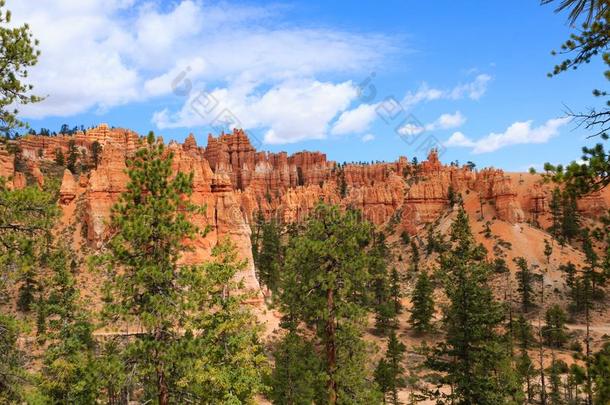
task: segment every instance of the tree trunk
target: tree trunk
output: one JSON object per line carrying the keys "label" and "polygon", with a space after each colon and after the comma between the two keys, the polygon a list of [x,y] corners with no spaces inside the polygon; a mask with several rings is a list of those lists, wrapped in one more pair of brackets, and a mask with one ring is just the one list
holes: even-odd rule
{"label": "tree trunk", "polygon": [[327,289],[327,302],[328,318],[326,322],[326,351],[328,379],[327,387],[328,391],[328,405],[335,405],[337,401],[337,384],[335,379],[336,363],[336,328],[334,308],[334,292],[332,288]]}
{"label": "tree trunk", "polygon": [[169,405],[169,390],[165,378],[164,371],[157,367],[157,381],[158,399],[159,405]]}

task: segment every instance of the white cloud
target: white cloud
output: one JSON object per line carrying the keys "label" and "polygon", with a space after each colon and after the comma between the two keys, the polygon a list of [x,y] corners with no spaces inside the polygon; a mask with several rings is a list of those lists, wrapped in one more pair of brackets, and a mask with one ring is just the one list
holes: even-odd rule
{"label": "white cloud", "polygon": [[408,123],[403,126],[403,127],[399,128],[398,132],[400,135],[413,136],[417,135],[421,133],[425,130],[425,127],[421,126],[412,123]]}
{"label": "white cloud", "polygon": [[408,136],[417,135],[425,131],[443,130],[460,127],[466,122],[466,117],[463,116],[460,111],[457,111],[452,114],[450,113],[442,114],[438,119],[431,123],[425,125],[421,125],[410,122],[406,124],[398,130],[399,134]]}
{"label": "white cloud", "polygon": [[375,136],[372,134],[366,134],[361,138],[362,142],[369,142],[375,139]]}
{"label": "white cloud", "polygon": [[447,129],[456,128],[462,126],[466,122],[466,118],[462,115],[460,111],[457,111],[453,114],[443,114],[432,124],[434,129]]}
{"label": "white cloud", "polygon": [[[176,80],[184,71],[193,91],[179,110],[159,109],[152,118],[160,127],[201,125],[205,120],[189,111],[189,103],[200,89],[208,89],[231,110],[248,129],[259,128],[266,132],[268,142],[294,142],[298,140],[324,137],[330,130],[331,122],[355,100],[355,87],[347,79],[319,80],[320,76],[339,78],[362,72],[394,50],[390,40],[383,36],[320,28],[304,28],[282,22],[282,6],[251,6],[193,0],[181,0],[168,4],[151,0],[9,0],[7,7],[12,10],[14,24],[29,22],[34,36],[41,39],[39,64],[29,71],[35,94],[48,95],[46,101],[20,108],[24,118],[42,118],[50,116],[69,116],[97,109],[106,109],[132,102],[146,101],[154,97],[164,97],[176,91]],[[178,94],[184,84],[179,82]]]}
{"label": "white cloud", "polygon": [[339,117],[332,128],[331,133],[335,135],[342,135],[352,133],[360,133],[366,131],[377,117],[376,109],[378,104],[364,104],[360,104],[360,105],[354,109],[343,112]]}
{"label": "white cloud", "polygon": [[429,87],[428,83],[423,83],[415,93],[411,92],[407,93],[402,102],[404,108],[410,108],[420,103],[442,99],[453,100],[457,100],[465,98],[469,98],[473,100],[478,100],[486,93],[489,83],[493,78],[487,74],[478,74],[472,82],[457,85],[451,89],[438,89]]}
{"label": "white cloud", "polygon": [[212,124],[220,111],[229,111],[238,121],[240,126],[250,129],[261,129],[266,131],[264,141],[272,144],[291,143],[309,139],[324,139],[328,131],[329,122],[341,112],[345,110],[357,96],[357,88],[349,81],[337,84],[306,79],[285,81],[264,92],[258,93],[255,86],[241,85],[239,89],[231,88],[217,88],[205,96],[205,100],[213,100],[218,105],[209,115],[203,110],[191,107],[197,104],[197,92],[189,100],[178,112],[173,114],[166,110],[158,112],[153,118],[153,122],[161,128],[208,125]]}
{"label": "white cloud", "polygon": [[492,152],[507,146],[522,144],[540,144],[548,142],[550,139],[558,135],[560,128],[569,122],[569,118],[555,118],[547,121],[543,124],[537,127],[532,127],[532,120],[521,122],[516,122],[512,124],[502,133],[491,133],[484,137],[474,141],[460,132],[454,132],[445,143],[445,146],[466,147],[472,148],[472,152],[476,154]]}

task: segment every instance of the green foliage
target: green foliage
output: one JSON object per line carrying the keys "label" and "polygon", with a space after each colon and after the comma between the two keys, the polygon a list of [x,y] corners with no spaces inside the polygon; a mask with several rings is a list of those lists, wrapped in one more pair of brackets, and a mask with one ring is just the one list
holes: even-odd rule
{"label": "green foliage", "polygon": [[[587,19],[578,32],[571,34],[569,39],[562,44],[560,52],[553,52],[553,54],[574,54],[560,62],[549,75],[553,76],[569,70],[575,70],[584,64],[588,64],[597,57],[601,57],[606,66],[604,73],[605,80],[610,80],[610,53],[607,48],[610,43],[610,9],[606,0],[563,0],[559,9],[571,9],[570,18],[573,23],[583,12],[587,11]],[[580,195],[602,188],[610,183],[610,157],[602,144],[598,144],[591,148],[583,147],[583,163],[573,162],[567,166],[546,164],[547,178],[554,181],[563,183],[570,189]],[[606,98],[602,108],[598,109],[593,108],[583,113],[569,113],[587,129],[594,129],[599,136],[604,140],[608,139],[608,126],[610,122],[610,103],[607,91],[595,89],[592,94],[597,97]],[[546,3],[553,0],[545,0]]]}
{"label": "green foliage", "polygon": [[1,0],[0,5],[0,125],[0,132],[6,136],[10,135],[15,128],[26,127],[25,123],[17,119],[18,110],[13,107],[17,104],[25,104],[39,102],[42,98],[29,94],[33,86],[22,81],[28,76],[28,69],[37,63],[40,52],[36,48],[39,42],[33,39],[28,23],[17,27],[11,23],[11,12],[4,9],[5,1]]}
{"label": "green foliage", "polygon": [[106,314],[114,318],[141,325],[141,331],[124,349],[130,364],[137,364],[136,378],[143,389],[143,397],[166,404],[194,398],[197,402],[226,404],[238,401],[248,402],[262,387],[262,375],[265,370],[265,360],[258,343],[258,329],[250,312],[242,304],[245,298],[233,278],[246,264],[237,260],[234,247],[225,241],[213,249],[214,261],[201,265],[179,265],[179,260],[189,244],[184,241],[204,232],[188,221],[187,216],[201,213],[203,209],[190,203],[188,199],[192,191],[192,175],[172,171],[173,153],[165,151],[162,143],[156,141],[151,133],[146,144],[128,162],[129,185],[112,211],[113,238],[108,243],[109,253],[106,257],[110,279],[106,294],[107,299]]}
{"label": "green foliage", "polygon": [[92,143],[91,147],[92,157],[95,168],[96,170],[97,168],[99,163],[100,163],[102,151],[102,146],[97,140]]}
{"label": "green foliage", "polygon": [[441,382],[451,385],[452,389],[448,394],[438,392],[435,396],[445,404],[445,401],[461,404],[505,404],[515,388],[513,371],[507,366],[509,357],[497,330],[503,319],[504,309],[494,298],[488,283],[490,268],[485,259],[485,250],[474,242],[466,212],[461,208],[451,228],[451,249],[441,256],[441,266],[440,273],[444,275],[445,293],[449,301],[444,311],[444,329],[446,333],[444,340],[436,345],[429,355],[427,363],[431,369],[445,373]]}
{"label": "green foliage", "polygon": [[66,161],[66,167],[74,174],[76,173],[77,169],[76,163],[77,163],[78,158],[79,154],[76,145],[75,141],[72,139],[68,142],[68,153]]}
{"label": "green foliage", "polygon": [[375,379],[385,399],[389,399],[389,403],[396,405],[400,403],[398,399],[398,390],[406,386],[404,375],[405,370],[402,364],[406,347],[397,339],[395,331],[392,331],[388,339],[388,344],[385,357],[380,360],[375,371]]}
{"label": "green foliage", "polygon": [[19,334],[19,327],[17,322],[12,316],[4,314],[0,314],[0,357],[3,361],[0,361],[0,403],[11,404],[17,404],[22,402],[24,398],[24,381],[27,375],[24,369],[25,360],[24,355],[18,347],[17,342]]}
{"label": "green foliage", "polygon": [[63,152],[60,148],[57,148],[55,152],[55,163],[59,166],[64,166],[65,164],[65,158]]}
{"label": "green foliage", "polygon": [[51,253],[48,264],[51,274],[47,284],[44,306],[48,321],[45,331],[45,337],[48,344],[43,360],[43,365],[41,383],[41,389],[51,403],[55,404],[74,403],[94,403],[100,394],[100,387],[98,382],[94,352],[93,326],[86,311],[82,308],[77,287],[69,266],[69,253],[65,248],[61,247]]}
{"label": "green foliage", "polygon": [[276,291],[279,285],[280,267],[283,260],[282,256],[281,235],[280,225],[272,218],[270,221],[261,223],[260,238],[256,246],[257,252],[255,256],[255,265],[261,284],[265,285],[272,291]]}
{"label": "green foliage", "polygon": [[595,354],[592,362],[591,373],[594,384],[594,404],[599,405],[610,403],[610,343],[606,342],[600,351]]}
{"label": "green foliage", "polygon": [[415,287],[412,294],[412,302],[411,315],[408,321],[417,333],[422,333],[430,331],[432,328],[431,321],[434,314],[434,298],[433,300],[434,287],[426,271],[423,271],[419,273]]}
{"label": "green foliage", "polygon": [[533,299],[534,292],[533,291],[533,283],[535,276],[531,270],[526,260],[523,257],[519,257],[514,259],[519,270],[516,273],[516,275],[518,286],[517,290],[520,295],[522,309],[524,313],[528,313],[530,309],[534,306]]}
{"label": "green foliage", "polygon": [[324,403],[325,395],[324,367],[312,343],[294,331],[290,331],[278,344],[274,351],[275,366],[270,379],[270,398],[274,404],[301,405],[309,405],[313,403]]}
{"label": "green foliage", "polygon": [[409,245],[411,240],[409,233],[405,230],[401,232],[400,236],[402,241],[405,245]]}
{"label": "green foliage", "polygon": [[555,304],[547,310],[545,315],[546,323],[542,330],[542,334],[547,345],[556,348],[561,348],[568,341],[568,337],[565,324],[567,320],[567,316],[563,310],[558,304]]}
{"label": "green foliage", "polygon": [[366,304],[372,302],[372,295],[369,287],[374,280],[370,267],[371,262],[368,252],[371,248],[373,229],[371,225],[363,220],[360,213],[353,211],[342,212],[338,207],[318,204],[312,213],[303,232],[291,238],[287,251],[280,291],[281,310],[285,315],[284,322],[289,328],[296,323],[302,323],[315,332],[315,345],[321,345],[324,349],[322,360],[326,384],[324,404],[375,403],[379,393],[368,381],[372,370],[367,369],[366,346],[362,339],[364,322],[367,311]]}

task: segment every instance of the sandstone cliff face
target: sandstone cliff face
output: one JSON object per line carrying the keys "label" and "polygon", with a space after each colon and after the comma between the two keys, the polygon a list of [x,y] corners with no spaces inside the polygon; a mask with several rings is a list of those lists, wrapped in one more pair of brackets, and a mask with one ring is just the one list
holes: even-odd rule
{"label": "sandstone cliff face", "polygon": [[10,154],[4,147],[0,146],[0,177],[2,177],[8,182],[13,177],[14,171],[14,155]]}
{"label": "sandstone cliff face", "polygon": [[[182,258],[186,263],[198,263],[208,259],[213,246],[227,236],[236,244],[242,258],[248,260],[248,266],[240,276],[248,287],[257,288],[251,253],[249,224],[260,210],[266,217],[274,217],[288,223],[304,220],[318,201],[359,208],[366,218],[378,225],[392,224],[414,233],[424,225],[434,221],[449,207],[449,189],[464,196],[477,197],[485,206],[485,214],[510,223],[520,222],[547,215],[550,186],[537,184],[536,176],[528,175],[528,182],[497,169],[485,169],[477,172],[465,167],[442,165],[434,149],[426,160],[414,166],[405,156],[392,163],[338,165],[319,152],[300,152],[295,154],[258,152],[243,131],[235,130],[230,134],[222,134],[217,138],[209,135],[206,147],[198,146],[194,135],[190,134],[182,145],[172,141],[166,148],[174,154],[174,171],[193,172],[193,202],[207,207],[205,214],[194,216],[191,220],[202,229],[208,224],[212,230],[206,236],[190,242],[194,249]],[[73,139],[78,147],[91,152],[91,145],[97,141],[102,147],[101,160],[97,168],[77,179],[68,171],[64,172],[60,194],[61,203],[68,204],[83,192],[84,220],[87,225],[87,241],[94,247],[101,247],[105,237],[111,208],[127,185],[126,160],[138,147],[141,141],[135,132],[101,126],[74,135],[53,137],[27,136],[20,141],[23,156],[38,183],[43,181],[37,162],[54,159],[56,149],[67,151],[68,142]],[[587,214],[596,215],[608,209],[603,195],[591,195],[579,201],[579,208]],[[14,175],[13,157],[0,148],[0,175]]]}

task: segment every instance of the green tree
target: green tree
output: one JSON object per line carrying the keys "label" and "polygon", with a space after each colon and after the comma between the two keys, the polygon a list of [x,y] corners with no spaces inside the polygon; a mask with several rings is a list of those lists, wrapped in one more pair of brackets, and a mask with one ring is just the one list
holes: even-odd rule
{"label": "green tree", "polygon": [[434,298],[433,300],[434,287],[426,271],[423,271],[419,273],[414,290],[413,289],[411,315],[408,321],[417,333],[422,333],[430,331],[432,328],[431,321],[434,314]]}
{"label": "green tree", "polygon": [[515,324],[515,335],[519,343],[520,352],[517,358],[516,365],[517,371],[522,380],[522,386],[524,385],[527,391],[525,391],[527,400],[531,402],[533,399],[533,391],[532,380],[535,379],[536,369],[528,352],[531,349],[533,341],[533,335],[532,328],[528,320],[521,314],[518,318]]}
{"label": "green tree", "polygon": [[[575,70],[600,56],[606,66],[603,73],[606,80],[610,80],[610,53],[608,49],[610,42],[610,9],[606,0],[562,0],[557,11],[570,10],[570,22],[575,23],[581,15],[586,14],[585,21],[577,32],[571,34],[569,39],[562,44],[560,52],[552,52],[556,54],[572,54],[555,66],[550,76],[558,75],[569,70]],[[573,162],[566,166],[545,164],[545,170],[550,173],[550,179],[566,184],[568,188],[574,190],[579,194],[585,194],[593,190],[597,190],[606,186],[610,183],[610,156],[601,142],[592,147],[583,147],[583,162]],[[587,129],[596,131],[593,135],[598,135],[604,140],[608,139],[607,133],[610,123],[610,104],[607,91],[595,89],[593,95],[600,98],[605,98],[602,109],[593,108],[583,113],[569,113],[572,117],[576,119]],[[544,0],[543,3],[551,3],[555,0]]]}
{"label": "green tree", "polygon": [[544,241],[544,254],[547,260],[547,264],[551,263],[550,262],[550,258],[552,254],[553,250],[552,246],[546,238]]}
{"label": "green tree", "polygon": [[385,357],[380,360],[375,371],[375,379],[383,395],[383,404],[389,399],[390,404],[396,405],[400,403],[398,399],[398,393],[399,389],[405,387],[405,381],[404,374],[405,370],[402,363],[406,349],[405,345],[398,340],[395,331],[391,331],[388,340],[388,344]]}
{"label": "green tree", "polygon": [[100,394],[100,386],[98,382],[94,353],[95,345],[93,337],[93,325],[90,321],[88,313],[83,309],[79,296],[79,292],[69,266],[69,253],[66,248],[59,247],[50,254],[48,266],[51,274],[47,282],[44,306],[48,324],[45,328],[45,339],[48,344],[43,359],[41,390],[48,398],[49,402],[54,404],[77,403],[94,403]]}
{"label": "green tree", "polygon": [[528,313],[533,306],[533,283],[535,276],[531,270],[526,260],[522,257],[519,257],[514,259],[519,270],[516,272],[516,276],[518,285],[517,291],[519,292],[521,299],[521,305],[524,313]]}
{"label": "green tree", "polygon": [[95,168],[96,170],[101,160],[102,148],[101,144],[100,144],[97,140],[92,143],[91,148],[92,157]]}
{"label": "green tree", "polygon": [[24,382],[27,378],[27,374],[25,370],[25,354],[18,348],[17,341],[20,329],[14,317],[6,314],[0,314],[0,357],[3,361],[0,361],[0,402],[7,404],[15,404],[22,403],[24,399]]}
{"label": "green tree", "polygon": [[326,398],[325,391],[324,366],[316,352],[313,344],[294,330],[288,333],[279,343],[273,353],[275,361],[275,366],[271,375],[270,384],[270,398],[274,404],[299,405],[309,405],[313,403],[323,403]]}
{"label": "green tree", "polygon": [[9,136],[16,128],[28,126],[17,118],[18,110],[13,106],[20,104],[34,103],[42,100],[41,98],[30,94],[33,86],[22,81],[28,76],[28,69],[37,63],[40,52],[36,48],[39,42],[33,39],[29,25],[14,26],[11,22],[11,12],[4,9],[5,1],[0,0],[0,119],[0,130],[5,136]]}
{"label": "green tree", "polygon": [[269,220],[271,221],[263,222],[261,228],[261,232],[258,252],[256,256],[256,266],[261,283],[269,288],[273,292],[277,290],[279,282],[280,272],[280,268],[282,260],[282,249],[280,235],[280,227],[274,219]]}
{"label": "green tree", "polygon": [[602,405],[610,403],[610,343],[606,342],[604,345],[594,356],[591,367],[591,373],[595,388],[594,389],[594,401],[595,405]]}
{"label": "green tree", "polygon": [[556,348],[561,348],[566,342],[568,338],[565,325],[567,318],[566,314],[560,306],[555,304],[548,309],[547,310],[545,316],[546,324],[543,328],[542,332],[546,345]]}
{"label": "green tree", "polygon": [[561,192],[557,186],[553,190],[549,204],[549,208],[552,220],[551,228],[549,228],[549,232],[557,239],[561,242],[562,240],[562,207]]}
{"label": "green tree", "polygon": [[74,139],[70,139],[68,143],[68,152],[66,162],[66,166],[73,174],[76,173],[77,168],[76,164],[78,159],[79,154]]}
{"label": "green tree", "polygon": [[452,248],[442,256],[440,273],[444,275],[445,293],[449,301],[444,313],[444,328],[446,333],[443,341],[437,344],[428,357],[427,364],[434,370],[445,373],[441,382],[451,386],[450,393],[436,394],[455,404],[505,404],[515,389],[510,382],[514,380],[511,370],[507,367],[509,356],[497,331],[503,319],[504,309],[494,298],[488,283],[490,268],[485,259],[486,253],[482,246],[475,244],[465,211],[461,208],[451,228],[451,238]]}
{"label": "green tree", "polygon": [[187,217],[204,211],[189,202],[192,186],[192,174],[172,173],[173,154],[157,141],[151,131],[146,142],[127,163],[129,178],[127,189],[112,210],[111,227],[113,235],[108,244],[109,253],[106,257],[110,280],[106,290],[107,301],[106,314],[120,320],[141,325],[141,329],[125,349],[130,362],[137,365],[137,377],[146,399],[155,400],[161,405],[184,402],[187,397],[199,402],[224,404],[250,400],[261,388],[265,362],[257,338],[258,329],[251,314],[242,304],[245,298],[233,279],[246,263],[237,261],[234,247],[224,241],[213,249],[213,261],[202,265],[179,265],[181,256],[188,248],[186,241],[204,233],[190,222]]}
{"label": "green tree", "polygon": [[373,403],[380,395],[368,380],[372,371],[366,367],[366,346],[362,339],[364,322],[367,311],[365,304],[371,301],[368,285],[373,281],[370,271],[368,251],[371,247],[373,227],[361,218],[361,214],[355,211],[341,212],[338,207],[318,204],[313,211],[303,232],[291,239],[287,251],[280,292],[281,310],[295,322],[301,322],[315,331],[316,344],[324,348],[322,359],[326,384],[324,404]]}
{"label": "green tree", "polygon": [[60,148],[57,148],[55,152],[55,163],[59,166],[64,166],[65,162],[65,158],[63,152]]}

